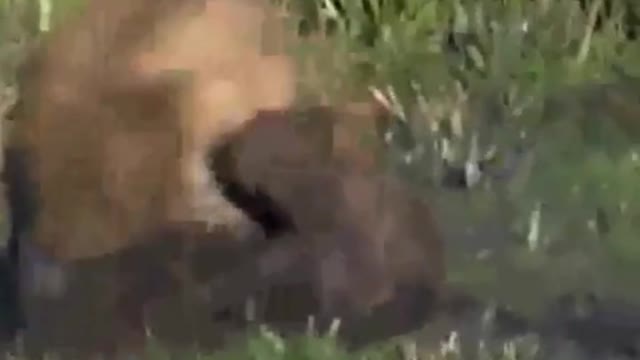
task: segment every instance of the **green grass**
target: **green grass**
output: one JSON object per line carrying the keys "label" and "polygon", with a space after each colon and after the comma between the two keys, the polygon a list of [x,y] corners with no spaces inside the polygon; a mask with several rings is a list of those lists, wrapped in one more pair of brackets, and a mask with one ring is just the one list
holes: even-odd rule
{"label": "green grass", "polygon": [[[409,337],[399,338],[380,344],[372,345],[367,348],[354,352],[347,351],[330,335],[302,335],[285,339],[263,327],[259,330],[251,332],[245,337],[233,342],[223,350],[212,353],[193,348],[186,350],[170,350],[151,337],[140,359],[145,360],[279,360],[411,360],[415,359],[442,360],[451,360],[466,359],[465,355],[475,354],[481,360],[523,360],[534,359],[539,351],[539,344],[535,337],[523,337],[489,346],[483,343],[466,344],[467,348],[463,351],[459,338],[454,335],[438,344],[428,348],[422,347]],[[19,351],[5,354],[11,359],[20,360],[24,359]],[[64,360],[52,353],[48,355],[47,360]]]}

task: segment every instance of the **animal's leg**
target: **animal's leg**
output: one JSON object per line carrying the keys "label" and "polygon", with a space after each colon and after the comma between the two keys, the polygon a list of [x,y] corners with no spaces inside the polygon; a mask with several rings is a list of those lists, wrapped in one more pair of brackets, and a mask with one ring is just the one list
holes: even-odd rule
{"label": "animal's leg", "polygon": [[9,147],[5,149],[2,179],[5,185],[5,190],[10,216],[10,231],[6,256],[6,265],[7,285],[5,294],[10,316],[3,324],[6,328],[8,335],[13,336],[20,328],[24,327],[24,315],[19,299],[19,239],[26,234],[32,226],[36,212],[35,190],[28,172],[26,154],[24,150],[14,147]]}
{"label": "animal's leg", "polygon": [[118,333],[115,321],[118,317],[113,313],[114,279],[109,262],[98,262],[79,265],[61,264],[42,253],[26,239],[21,239],[20,292],[25,311],[26,323],[24,338],[26,350],[33,356],[52,350],[62,350],[77,354],[108,352],[114,350]]}
{"label": "animal's leg", "polygon": [[200,288],[199,292],[201,297],[208,299],[214,310],[226,308],[228,305],[244,301],[250,296],[258,291],[265,289],[272,283],[276,282],[283,278],[294,276],[304,276],[308,262],[300,247],[290,243],[279,243],[260,253],[255,257],[232,269],[217,276],[210,282]]}

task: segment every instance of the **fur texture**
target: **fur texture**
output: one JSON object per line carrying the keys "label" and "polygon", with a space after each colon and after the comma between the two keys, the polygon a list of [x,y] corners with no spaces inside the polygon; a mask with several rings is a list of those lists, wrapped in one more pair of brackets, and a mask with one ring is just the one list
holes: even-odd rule
{"label": "fur texture", "polygon": [[211,263],[246,255],[247,239],[261,239],[261,228],[224,198],[210,178],[205,160],[209,150],[245,124],[260,109],[287,107],[293,101],[295,73],[288,57],[267,42],[280,37],[269,30],[275,21],[266,5],[257,0],[117,0],[111,1],[89,0],[85,9],[48,35],[24,66],[20,107],[14,111],[16,122],[10,146],[19,156],[11,160],[20,172],[6,175],[24,177],[26,189],[9,184],[19,197],[30,196],[27,214],[14,202],[12,238],[21,302],[26,311],[26,346],[35,352],[58,347],[111,352],[131,339],[136,344],[144,334],[144,315],[150,301],[188,286],[190,275],[183,272],[183,255],[210,246]]}
{"label": "fur texture", "polygon": [[[429,302],[435,305],[444,291],[445,266],[443,245],[427,204],[396,179],[383,173],[376,173],[359,162],[354,149],[335,151],[324,142],[310,137],[306,130],[311,124],[295,124],[291,113],[272,112],[260,114],[261,120],[253,122],[234,137],[213,163],[220,182],[224,184],[235,181],[246,187],[266,194],[292,217],[292,223],[285,235],[274,240],[261,256],[238,268],[212,291],[213,301],[222,304],[237,301],[256,289],[267,289],[267,298],[262,298],[263,318],[278,327],[293,317],[302,325],[310,313],[319,315],[326,322],[334,316],[344,317],[354,344],[359,341],[357,328],[366,328],[367,321],[376,319],[397,320],[388,329],[402,332],[414,327],[429,314]],[[316,118],[318,128],[326,127],[333,120],[349,122],[349,118],[335,119],[330,118]],[[287,306],[285,310],[272,307],[276,298],[280,301],[295,301],[297,306]],[[244,204],[245,209],[261,205],[259,200]],[[300,297],[306,287],[316,295]],[[335,134],[330,125],[329,133],[332,138]],[[224,297],[219,298],[220,289],[224,289]]]}
{"label": "fur texture", "polygon": [[108,254],[130,245],[135,236],[163,221],[190,222],[248,228],[247,219],[213,190],[205,165],[205,156],[210,147],[251,119],[257,110],[285,107],[293,100],[294,89],[292,65],[286,56],[265,54],[262,41],[266,11],[257,1],[201,0],[183,1],[169,0],[105,1],[92,0],[81,15],[74,17],[47,38],[32,63],[26,93],[24,120],[17,122],[17,132],[34,168],[33,175],[39,185],[38,199],[41,210],[36,220],[35,242],[57,259],[71,260]]}

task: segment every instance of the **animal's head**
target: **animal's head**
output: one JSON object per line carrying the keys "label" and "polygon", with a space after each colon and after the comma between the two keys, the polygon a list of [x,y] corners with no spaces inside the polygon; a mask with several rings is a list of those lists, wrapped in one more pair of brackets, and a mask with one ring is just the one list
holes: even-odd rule
{"label": "animal's head", "polygon": [[161,22],[156,32],[150,32],[140,46],[140,51],[131,59],[135,73],[144,77],[157,77],[168,72],[181,72],[188,76],[189,85],[184,104],[189,116],[198,123],[199,136],[214,136],[241,128],[246,121],[253,119],[259,110],[277,110],[289,107],[293,103],[295,92],[295,76],[294,65],[291,59],[269,43],[284,37],[273,10],[258,0],[207,0],[192,6],[184,6],[176,16],[172,16]]}

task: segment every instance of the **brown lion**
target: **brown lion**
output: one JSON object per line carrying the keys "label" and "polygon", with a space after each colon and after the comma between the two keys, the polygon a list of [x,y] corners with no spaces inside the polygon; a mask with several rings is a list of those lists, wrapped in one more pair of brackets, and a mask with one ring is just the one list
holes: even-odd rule
{"label": "brown lion", "polygon": [[258,0],[88,0],[84,9],[47,35],[24,66],[20,103],[10,145],[33,194],[32,219],[11,240],[20,243],[21,281],[28,333],[34,349],[50,345],[69,346],[70,342],[91,347],[113,347],[128,330],[116,330],[125,326],[144,336],[143,313],[147,300],[175,288],[171,284],[180,271],[172,267],[186,250],[185,239],[212,243],[224,252],[258,237],[262,229],[221,195],[208,173],[206,158],[210,151],[256,116],[257,110],[287,108],[295,96],[295,68],[276,40],[283,36],[274,11]]}

